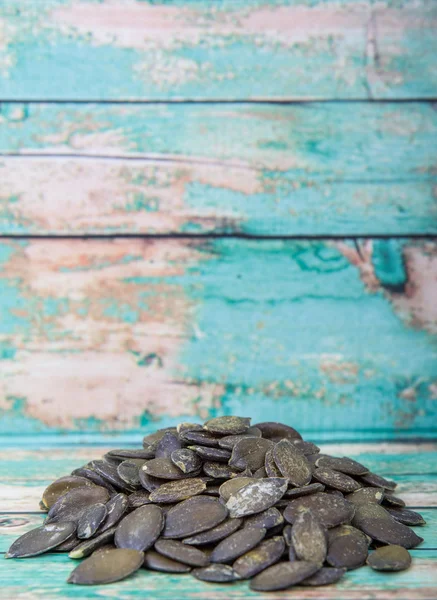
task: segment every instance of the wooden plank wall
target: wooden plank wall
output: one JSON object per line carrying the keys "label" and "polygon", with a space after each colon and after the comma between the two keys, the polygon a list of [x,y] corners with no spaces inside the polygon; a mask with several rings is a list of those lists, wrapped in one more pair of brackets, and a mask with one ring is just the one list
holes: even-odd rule
{"label": "wooden plank wall", "polygon": [[437,396],[437,128],[436,3],[431,0],[360,0],[188,0],[2,0],[0,14],[0,432],[5,435],[68,432],[134,431],[225,412],[252,415],[255,420],[281,419],[318,438],[349,439],[424,437],[435,435]]}

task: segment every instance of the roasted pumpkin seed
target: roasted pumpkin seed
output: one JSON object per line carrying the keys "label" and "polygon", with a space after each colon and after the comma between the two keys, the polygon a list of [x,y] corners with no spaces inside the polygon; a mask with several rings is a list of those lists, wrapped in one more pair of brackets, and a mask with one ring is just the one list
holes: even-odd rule
{"label": "roasted pumpkin seed", "polygon": [[137,508],[144,505],[152,503],[150,499],[150,492],[143,490],[139,490],[129,495],[128,500],[128,504],[129,508]]}
{"label": "roasted pumpkin seed", "polygon": [[292,562],[280,562],[268,568],[257,575],[251,580],[250,589],[257,591],[273,591],[286,589],[295,585],[313,575],[321,567],[318,564],[304,561],[296,561]]}
{"label": "roasted pumpkin seed", "polygon": [[148,475],[160,479],[171,480],[182,479],[187,475],[172,462],[170,458],[155,458],[145,463],[140,470],[144,471]]}
{"label": "roasted pumpkin seed", "polygon": [[329,585],[338,582],[345,573],[347,569],[343,568],[323,567],[310,577],[300,582],[300,585],[309,586],[318,586]]}
{"label": "roasted pumpkin seed", "polygon": [[115,533],[116,527],[113,527],[96,536],[81,543],[72,550],[69,554],[69,558],[76,559],[81,559],[89,556],[99,548],[109,543],[113,540]]}
{"label": "roasted pumpkin seed", "polygon": [[308,509],[311,510],[325,528],[334,527],[341,524],[350,522],[355,512],[355,505],[340,497],[330,495],[323,492],[317,493],[295,499],[290,501],[284,512],[284,518],[289,522],[293,524],[299,513]]}
{"label": "roasted pumpkin seed", "polygon": [[325,486],[320,483],[312,483],[302,487],[293,488],[289,488],[284,495],[284,498],[289,499],[293,499],[319,492],[323,492],[325,490]]}
{"label": "roasted pumpkin seed", "polygon": [[322,565],[325,560],[327,552],[327,532],[325,527],[323,527],[317,517],[309,510],[300,513],[294,521],[291,534],[292,538],[292,544],[296,555],[299,560],[315,563]]}
{"label": "roasted pumpkin seed", "polygon": [[379,571],[401,571],[409,568],[411,564],[411,556],[408,551],[404,547],[397,545],[387,545],[389,546],[384,546],[377,549],[368,557],[367,564],[373,569]]}
{"label": "roasted pumpkin seed", "polygon": [[218,543],[211,554],[210,561],[214,563],[226,563],[232,561],[257,546],[264,537],[266,533],[266,529],[253,527],[245,527],[237,531]]}
{"label": "roasted pumpkin seed", "polygon": [[287,488],[287,480],[282,478],[267,478],[265,479],[257,479],[243,487],[230,497],[226,504],[230,514],[231,518],[247,516],[261,512],[274,505],[277,501],[281,499]]}
{"label": "roasted pumpkin seed", "polygon": [[341,568],[345,568],[348,570],[356,569],[364,564],[368,555],[368,541],[365,535],[361,531],[349,526],[342,526],[329,531],[329,545],[327,557],[327,561],[332,567]]}
{"label": "roasted pumpkin seed", "polygon": [[192,450],[185,448],[184,448],[173,451],[171,454],[171,459],[174,464],[184,473],[188,473],[197,472],[201,469],[202,465],[202,460],[198,454]]}
{"label": "roasted pumpkin seed", "polygon": [[202,493],[206,489],[206,485],[199,477],[190,479],[171,481],[162,485],[157,489],[150,493],[150,499],[152,502],[165,503],[175,503],[180,501]]}
{"label": "roasted pumpkin seed", "polygon": [[124,579],[139,569],[142,565],[144,561],[144,557],[143,553],[136,550],[128,549],[117,549],[119,548],[94,554],[78,565],[70,575],[67,581],[69,583],[83,585],[91,585],[115,582]]}
{"label": "roasted pumpkin seed", "polygon": [[284,552],[285,544],[283,537],[276,536],[261,542],[258,546],[242,555],[234,562],[233,567],[234,571],[241,577],[245,579],[252,577],[279,561]]}
{"label": "roasted pumpkin seed", "polygon": [[51,483],[43,492],[42,501],[45,509],[50,509],[57,500],[71,490],[78,487],[91,486],[94,484],[84,477],[71,475],[69,476],[62,477]]}
{"label": "roasted pumpkin seed", "polygon": [[206,496],[195,496],[179,503],[168,511],[166,518],[165,527],[163,531],[163,537],[176,539],[189,537],[206,530],[211,529],[223,521],[227,516],[228,510],[217,499]]}
{"label": "roasted pumpkin seed", "polygon": [[77,537],[80,539],[87,539],[93,536],[96,532],[101,524],[107,516],[107,509],[104,503],[96,503],[85,510],[81,515],[78,521],[77,528]]}
{"label": "roasted pumpkin seed", "polygon": [[119,548],[129,548],[141,551],[144,551],[150,548],[158,538],[164,526],[164,517],[161,510],[157,505],[149,504],[138,508],[124,517],[118,525],[114,536],[115,545]]}
{"label": "roasted pumpkin seed", "polygon": [[189,446],[189,449],[195,452],[199,457],[205,461],[222,462],[227,463],[231,456],[231,452],[220,448],[206,447],[208,446],[191,445],[193,446]]}
{"label": "roasted pumpkin seed", "polygon": [[62,496],[53,504],[48,513],[48,522],[61,522],[72,521],[77,523],[85,510],[97,503],[106,503],[109,498],[109,494],[106,488],[98,486],[91,486],[89,487],[82,487],[74,488]]}
{"label": "roasted pumpkin seed", "polygon": [[405,525],[412,526],[417,526],[427,524],[422,515],[414,511],[409,509],[386,506],[385,509],[394,519]]}
{"label": "roasted pumpkin seed", "polygon": [[109,500],[106,505],[107,513],[106,519],[100,528],[99,532],[101,533],[111,528],[118,523],[127,510],[129,505],[129,501],[127,496],[122,493],[118,493]]}
{"label": "roasted pumpkin seed", "polygon": [[144,556],[144,567],[148,569],[162,572],[183,574],[181,573],[187,573],[191,571],[191,567],[186,564],[180,562],[165,556],[153,550],[148,550]]}
{"label": "roasted pumpkin seed", "polygon": [[255,471],[264,466],[266,452],[272,447],[273,443],[269,440],[261,438],[247,437],[248,438],[243,438],[234,445],[231,456],[229,460],[229,465],[234,468],[241,470],[248,468],[252,471]]}
{"label": "roasted pumpkin seed", "polygon": [[212,564],[206,567],[202,568],[197,568],[192,571],[193,576],[200,580],[208,582],[222,583],[226,583],[236,581],[242,578],[233,570],[233,568],[228,565],[221,564],[217,563],[218,564]]}
{"label": "roasted pumpkin seed", "polygon": [[231,496],[246,485],[252,482],[252,478],[246,477],[235,477],[237,478],[230,479],[226,481],[222,484],[219,489],[219,493],[225,502],[227,502]]}
{"label": "roasted pumpkin seed", "polygon": [[321,467],[314,470],[312,476],[319,482],[339,491],[346,493],[351,493],[361,488],[363,486],[350,476],[326,467]]}
{"label": "roasted pumpkin seed", "polygon": [[184,544],[195,545],[204,545],[213,543],[222,540],[236,531],[242,524],[243,520],[238,518],[234,518],[232,519],[228,519],[213,528],[193,536],[188,537],[182,540]]}
{"label": "roasted pumpkin seed", "polygon": [[262,512],[246,518],[244,525],[246,527],[260,527],[264,528],[268,530],[272,528],[284,524],[284,519],[282,515],[277,508],[272,507]]}
{"label": "roasted pumpkin seed", "polygon": [[274,460],[283,477],[287,479],[289,483],[296,487],[301,487],[310,483],[312,475],[312,469],[305,456],[288,440],[284,439],[275,444],[273,451]]}
{"label": "roasted pumpkin seed", "polygon": [[399,545],[407,549],[416,547],[424,540],[407,526],[396,520],[381,506],[377,504],[370,504],[368,505],[361,505],[357,507],[355,515],[353,519],[352,524],[375,540],[384,544]]}
{"label": "roasted pumpkin seed", "polygon": [[353,475],[357,476],[364,475],[370,471],[365,467],[365,466],[358,462],[352,459],[345,457],[338,458],[326,455],[324,455],[317,459],[315,463],[317,467],[324,468],[329,468],[342,473],[349,475]]}
{"label": "roasted pumpkin seed", "polygon": [[250,418],[231,416],[227,416],[223,417],[218,417],[208,420],[204,425],[204,429],[214,434],[227,435],[236,435],[245,433],[250,426]]}
{"label": "roasted pumpkin seed", "polygon": [[76,524],[72,522],[64,522],[60,523],[55,523],[45,524],[26,533],[19,537],[10,547],[4,558],[24,558],[39,555],[49,551],[55,548],[73,536],[76,530]]}
{"label": "roasted pumpkin seed", "polygon": [[210,561],[207,555],[202,551],[196,548],[176,540],[170,540],[160,539],[155,544],[155,550],[167,557],[193,567],[203,567],[208,565]]}
{"label": "roasted pumpkin seed", "polygon": [[274,441],[278,441],[283,439],[287,439],[291,440],[296,439],[302,439],[302,437],[297,430],[287,425],[281,423],[275,422],[263,422],[261,423],[256,423],[255,426],[262,432],[262,436],[267,439],[273,439]]}

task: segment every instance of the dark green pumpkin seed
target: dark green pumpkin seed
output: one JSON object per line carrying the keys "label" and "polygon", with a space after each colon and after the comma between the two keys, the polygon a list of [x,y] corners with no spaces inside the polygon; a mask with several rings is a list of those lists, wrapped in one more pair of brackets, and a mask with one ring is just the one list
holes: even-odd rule
{"label": "dark green pumpkin seed", "polygon": [[384,488],[388,490],[394,490],[397,486],[396,482],[388,480],[383,477],[370,472],[360,476],[360,480],[364,485],[369,486]]}
{"label": "dark green pumpkin seed", "polygon": [[85,510],[96,503],[106,503],[110,497],[107,489],[99,486],[91,486],[89,487],[82,487],[74,488],[62,496],[53,504],[48,513],[48,522],[72,521],[77,523]]}
{"label": "dark green pumpkin seed", "polygon": [[152,503],[150,499],[150,492],[143,490],[139,490],[129,495],[128,500],[128,504],[129,508],[137,508],[144,505]]}
{"label": "dark green pumpkin seed", "polygon": [[221,564],[217,563],[218,564],[212,564],[206,567],[202,568],[197,568],[192,571],[193,576],[198,579],[202,581],[220,583],[226,583],[236,581],[242,578],[228,565]]}
{"label": "dark green pumpkin seed", "polygon": [[269,440],[261,438],[248,437],[242,439],[233,446],[232,454],[229,460],[229,466],[242,470],[248,468],[252,471],[255,471],[265,465],[265,456],[267,451],[272,447],[273,443]]}
{"label": "dark green pumpkin seed", "polygon": [[308,509],[314,512],[314,514],[319,520],[323,526],[330,528],[345,523],[349,523],[354,515],[355,509],[354,505],[346,500],[340,497],[329,495],[323,492],[317,493],[295,499],[290,501],[284,512],[284,518],[289,522],[293,524],[299,513]]}
{"label": "dark green pumpkin seed", "polygon": [[191,572],[191,567],[178,561],[165,556],[153,550],[148,550],[144,556],[144,568],[156,571],[181,574]]}
{"label": "dark green pumpkin seed", "polygon": [[80,539],[87,539],[91,537],[95,534],[99,527],[107,516],[107,509],[104,503],[96,503],[85,510],[79,518],[77,526],[77,537]]}
{"label": "dark green pumpkin seed", "polygon": [[146,448],[140,449],[117,449],[109,451],[105,456],[109,456],[113,458],[119,459],[121,463],[123,460],[135,459],[146,460],[154,458],[154,452],[150,450],[150,447]]}
{"label": "dark green pumpkin seed", "polygon": [[222,437],[219,441],[219,447],[222,448],[232,450],[235,444],[242,439],[246,437],[254,437],[258,438],[262,437],[261,431],[255,427],[250,427],[245,433],[236,435],[230,435]]}
{"label": "dark green pumpkin seed", "polygon": [[127,510],[129,506],[129,501],[127,496],[122,493],[118,493],[109,500],[106,505],[107,513],[106,519],[103,524],[100,528],[100,533],[101,533],[111,528],[118,523],[123,516]]}
{"label": "dark green pumpkin seed", "polygon": [[346,572],[346,568],[323,567],[312,576],[300,582],[300,585],[309,586],[318,586],[329,585],[338,582],[343,576]]}
{"label": "dark green pumpkin seed", "polygon": [[275,591],[289,588],[297,584],[311,576],[319,570],[320,565],[304,561],[296,561],[292,562],[280,562],[268,568],[257,575],[250,581],[250,589],[257,591]]}
{"label": "dark green pumpkin seed", "polygon": [[165,503],[175,503],[180,501],[202,493],[206,489],[206,485],[200,478],[192,478],[183,480],[171,481],[162,485],[157,489],[150,493],[150,499],[152,502]]}
{"label": "dark green pumpkin seed", "polygon": [[140,470],[144,471],[148,475],[160,479],[173,480],[186,478],[186,476],[171,460],[170,458],[156,458],[149,461],[143,465]]}
{"label": "dark green pumpkin seed", "polygon": [[401,508],[405,507],[405,503],[401,498],[397,497],[392,494],[385,493],[383,497],[382,503],[383,505],[387,505],[391,507],[396,507]]}
{"label": "dark green pumpkin seed", "polygon": [[381,504],[383,497],[383,492],[380,488],[372,487],[364,487],[346,496],[346,499],[351,502],[356,506],[363,504],[367,504],[372,503],[377,504]]}
{"label": "dark green pumpkin seed", "polygon": [[169,427],[167,428],[160,429],[153,433],[143,437],[143,448],[147,448],[151,446],[155,446],[162,438],[167,432],[177,432],[177,427]]}
{"label": "dark green pumpkin seed", "polygon": [[284,519],[282,515],[277,508],[272,507],[262,512],[246,518],[244,525],[246,527],[259,527],[264,528],[268,530],[272,528],[284,524]]}
{"label": "dark green pumpkin seed", "polygon": [[180,434],[180,439],[187,443],[198,445],[213,447],[219,447],[219,441],[220,437],[208,431],[204,430],[188,430]]}
{"label": "dark green pumpkin seed", "polygon": [[139,468],[146,462],[141,460],[137,463],[132,461],[137,459],[130,459],[122,462],[117,466],[117,472],[119,476],[124,482],[133,487],[138,488],[141,484],[139,476]]}
{"label": "dark green pumpkin seed", "polygon": [[165,527],[163,533],[163,537],[176,539],[189,537],[206,530],[211,529],[223,521],[227,516],[228,510],[215,498],[204,496],[195,496],[179,503],[167,512]]}
{"label": "dark green pumpkin seed", "polygon": [[320,483],[312,483],[302,487],[293,488],[289,488],[284,495],[284,498],[289,499],[293,499],[313,494],[313,493],[322,492],[325,490],[325,486]]}
{"label": "dark green pumpkin seed", "polygon": [[231,518],[247,516],[261,512],[273,506],[277,501],[281,499],[287,488],[287,480],[282,478],[267,478],[265,479],[257,479],[243,487],[229,498],[226,505],[229,511]]}
{"label": "dark green pumpkin seed", "polygon": [[320,449],[319,447],[314,444],[314,443],[302,440],[296,439],[292,439],[294,440],[290,440],[295,447],[302,453],[306,456],[317,454],[319,453]]}
{"label": "dark green pumpkin seed", "polygon": [[124,579],[139,569],[142,565],[144,561],[144,557],[143,553],[136,550],[128,549],[120,549],[109,550],[94,554],[78,565],[70,575],[67,581],[69,583],[83,585],[91,585],[115,582]]}
{"label": "dark green pumpkin seed", "polygon": [[106,481],[117,489],[121,491],[128,492],[134,491],[135,487],[131,486],[122,479],[118,474],[117,469],[117,465],[101,460],[94,460],[89,463],[89,466],[102,477]]}
{"label": "dark green pumpkin seed", "polygon": [[170,458],[173,451],[179,450],[182,448],[182,444],[179,438],[177,433],[167,431],[161,439],[157,442],[155,452],[155,458]]}
{"label": "dark green pumpkin seed", "polygon": [[273,453],[273,446],[265,453],[265,464],[264,468],[268,477],[282,477],[282,474],[278,468],[274,460]]}
{"label": "dark green pumpkin seed", "polygon": [[324,467],[314,469],[312,476],[319,482],[339,491],[347,493],[351,493],[361,488],[363,486],[348,475],[332,469]]}
{"label": "dark green pumpkin seed", "polygon": [[410,509],[393,507],[388,506],[384,508],[394,519],[405,525],[412,526],[417,526],[427,524],[422,515]]}
{"label": "dark green pumpkin seed", "polygon": [[345,568],[348,570],[356,569],[364,564],[368,555],[368,541],[363,533],[357,530],[353,527],[339,527],[337,532],[331,534],[329,538],[329,545],[327,557],[327,561],[332,567],[341,568]]}
{"label": "dark green pumpkin seed", "polygon": [[394,519],[383,507],[377,504],[370,504],[368,505],[361,505],[357,507],[352,523],[356,527],[365,533],[373,539],[384,544],[399,545],[408,549],[413,548],[420,544],[424,539],[416,535],[414,531],[407,526]]}
{"label": "dark green pumpkin seed", "polygon": [[312,469],[305,456],[288,440],[285,439],[275,444],[273,451],[274,460],[279,470],[289,483],[296,487],[301,487],[310,483],[312,475]]}
{"label": "dark green pumpkin seed", "polygon": [[263,528],[248,527],[250,528],[243,527],[245,528],[238,530],[225,539],[218,543],[211,554],[210,561],[214,563],[226,563],[232,561],[257,546],[265,536],[267,530]]}
{"label": "dark green pumpkin seed", "polygon": [[317,467],[324,468],[329,468],[343,473],[349,475],[353,475],[357,476],[364,475],[370,470],[360,463],[352,459],[345,457],[341,457],[341,458],[325,455],[317,459],[315,463]]}
{"label": "dark green pumpkin seed", "polygon": [[178,434],[181,434],[187,431],[198,430],[203,430],[203,426],[201,424],[195,423],[186,422],[182,422],[177,425],[176,429]]}
{"label": "dark green pumpkin seed", "polygon": [[170,540],[160,539],[155,544],[155,550],[167,557],[193,567],[203,567],[208,565],[210,561],[206,553],[196,548],[176,540]]}
{"label": "dark green pumpkin seed", "polygon": [[389,546],[384,546],[377,549],[368,557],[367,564],[373,569],[379,571],[401,571],[409,568],[411,564],[411,556],[408,551],[404,547],[397,545],[387,545]]}
{"label": "dark green pumpkin seed", "polygon": [[250,418],[231,416],[227,416],[223,417],[218,417],[208,420],[204,425],[204,429],[214,434],[227,435],[236,435],[245,433],[250,426]]}
{"label": "dark green pumpkin seed", "polygon": [[242,473],[234,469],[228,465],[221,463],[207,461],[203,465],[202,469],[205,474],[215,479],[229,479],[235,477],[241,476]]}
{"label": "dark green pumpkin seed", "polygon": [[164,526],[164,516],[161,510],[157,505],[149,504],[138,508],[123,518],[117,527],[114,538],[115,544],[118,548],[129,548],[141,551],[144,551],[150,548],[158,538]]}
{"label": "dark green pumpkin seed", "polygon": [[265,467],[261,467],[261,468],[256,470],[253,474],[253,478],[258,478],[256,479],[264,478],[268,477]]}
{"label": "dark green pumpkin seed", "polygon": [[319,520],[309,510],[299,514],[294,521],[292,528],[292,544],[296,555],[299,560],[310,562],[323,564],[327,553],[327,533],[326,528],[322,526]]}
{"label": "dark green pumpkin seed", "polygon": [[204,545],[213,543],[221,540],[237,531],[244,520],[237,518],[226,520],[213,528],[182,540],[184,544],[195,545]]}
{"label": "dark green pumpkin seed", "polygon": [[78,487],[91,486],[94,484],[84,477],[71,475],[69,476],[62,477],[51,483],[44,491],[42,497],[42,502],[45,509],[50,509],[57,500],[71,490]]}
{"label": "dark green pumpkin seed", "polygon": [[324,489],[325,494],[336,496],[342,498],[344,497],[344,494],[339,490],[327,487]]}
{"label": "dark green pumpkin seed", "polygon": [[106,480],[100,475],[92,469],[87,467],[80,467],[82,468],[75,469],[72,473],[72,475],[77,476],[84,477],[92,483],[98,486],[105,487],[108,491],[110,495],[117,493],[117,490]]}
{"label": "dark green pumpkin seed", "polygon": [[10,547],[5,556],[7,558],[24,558],[39,555],[49,551],[55,548],[73,536],[76,530],[76,524],[72,522],[64,522],[60,523],[55,523],[45,524],[26,533],[19,537]]}
{"label": "dark green pumpkin seed", "polygon": [[212,485],[214,486],[209,486],[203,491],[203,495],[204,494],[212,496],[219,497],[220,495],[219,488],[220,490],[220,485]]}
{"label": "dark green pumpkin seed", "polygon": [[154,477],[145,472],[141,467],[139,470],[139,477],[141,486],[149,492],[153,491],[162,485],[164,482],[162,479]]}
{"label": "dark green pumpkin seed", "polygon": [[252,478],[246,477],[236,477],[226,481],[220,486],[219,491],[220,496],[227,502],[231,496],[246,485],[252,482]]}
{"label": "dark green pumpkin seed", "polygon": [[75,536],[77,535],[73,535],[64,542],[58,546],[55,547],[51,552],[57,553],[64,552],[68,552],[68,553],[75,549],[81,542],[82,541]]}
{"label": "dark green pumpkin seed", "polygon": [[231,452],[227,450],[205,446],[194,445],[189,447],[189,449],[195,452],[202,459],[206,461],[221,462],[227,463],[231,456]]}
{"label": "dark green pumpkin seed", "polygon": [[287,547],[290,547],[292,544],[292,526],[288,523],[283,529],[283,536]]}
{"label": "dark green pumpkin seed", "polygon": [[199,455],[192,450],[185,448],[176,450],[171,453],[171,459],[174,464],[184,473],[190,473],[199,471],[202,465],[202,461]]}
{"label": "dark green pumpkin seed", "polygon": [[245,579],[252,577],[279,561],[284,552],[285,544],[283,537],[276,536],[261,542],[258,546],[239,557],[233,564],[234,571],[241,577]]}
{"label": "dark green pumpkin seed", "polygon": [[302,439],[302,436],[296,430],[289,426],[281,423],[275,422],[264,422],[255,424],[255,428],[256,427],[261,430],[263,438],[272,439],[275,441],[278,441],[283,439],[287,439],[291,440],[296,439]]}
{"label": "dark green pumpkin seed", "polygon": [[76,559],[81,559],[89,556],[99,548],[109,543],[113,540],[115,533],[117,527],[113,527],[96,536],[81,543],[72,550],[69,554],[69,558]]}

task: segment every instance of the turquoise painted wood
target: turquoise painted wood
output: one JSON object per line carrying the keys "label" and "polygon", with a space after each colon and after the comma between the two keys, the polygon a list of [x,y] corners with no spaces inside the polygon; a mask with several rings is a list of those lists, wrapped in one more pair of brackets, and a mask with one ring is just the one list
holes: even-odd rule
{"label": "turquoise painted wood", "polygon": [[437,96],[437,71],[435,62],[437,9],[434,0],[401,1],[377,0],[221,0],[212,3],[205,0],[129,0],[59,0],[3,0],[0,10],[2,41],[0,48],[1,99],[103,100],[156,99],[268,99],[433,98]]}
{"label": "turquoise painted wood", "polygon": [[77,430],[102,431],[163,426],[196,417],[201,419],[220,413],[249,414],[255,421],[267,418],[287,422],[317,439],[318,431],[372,433],[376,436],[435,435],[436,356],[434,282],[428,275],[436,271],[436,242],[407,240],[368,240],[355,246],[354,241],[257,241],[229,239],[193,239],[53,240],[3,241],[0,245],[0,275],[3,291],[0,300],[0,322],[3,359],[1,432],[5,433]]}
{"label": "turquoise painted wood", "polygon": [[404,235],[437,233],[437,214],[435,160],[437,152],[437,114],[431,103],[373,104],[365,103],[337,103],[300,105],[176,104],[153,105],[61,104],[3,104],[0,109],[0,234],[65,234],[78,236],[87,234],[236,233],[271,235]]}

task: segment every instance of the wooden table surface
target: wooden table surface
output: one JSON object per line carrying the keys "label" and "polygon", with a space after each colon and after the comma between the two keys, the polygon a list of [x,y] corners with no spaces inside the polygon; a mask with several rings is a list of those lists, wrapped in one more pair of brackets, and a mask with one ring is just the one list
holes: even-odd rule
{"label": "wooden table surface", "polygon": [[[408,504],[422,513],[428,525],[415,529],[424,539],[422,545],[412,551],[413,566],[405,572],[386,574],[374,572],[367,566],[348,573],[338,585],[322,588],[309,588],[297,587],[291,590],[273,594],[263,594],[250,591],[247,582],[228,585],[207,584],[187,575],[180,576],[142,571],[122,582],[110,585],[85,587],[66,584],[66,578],[77,563],[64,554],[55,553],[29,559],[0,561],[0,598],[5,600],[16,599],[31,600],[36,599],[53,600],[63,598],[122,598],[172,599],[281,598],[307,599],[311,598],[376,600],[391,599],[401,600],[437,598],[437,444],[429,442],[418,444],[375,443],[363,444],[326,444],[321,447],[324,451],[358,458],[373,470],[398,482],[397,492]],[[37,508],[44,487],[54,479],[68,473],[88,460],[98,457],[107,450],[100,444],[54,446],[43,448],[19,448],[3,447],[1,451],[0,474],[0,550],[3,555],[15,538],[43,522],[43,516]]]}

